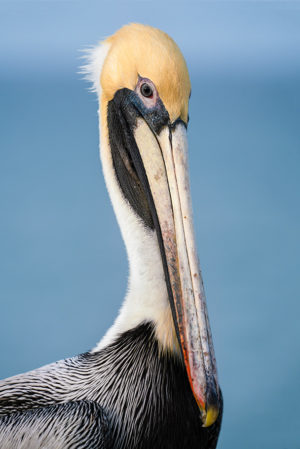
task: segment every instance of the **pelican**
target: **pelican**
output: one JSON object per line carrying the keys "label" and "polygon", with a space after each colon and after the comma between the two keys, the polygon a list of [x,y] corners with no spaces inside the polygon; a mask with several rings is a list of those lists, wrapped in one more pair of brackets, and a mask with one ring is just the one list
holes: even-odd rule
{"label": "pelican", "polygon": [[85,70],[99,98],[100,151],[105,181],[127,250],[129,263],[129,283],[127,293],[116,320],[97,346],[89,352],[4,380],[0,384],[0,449],[42,448],[165,449],[212,449],[216,447],[222,419],[222,396],[217,377],[217,371],[202,279],[197,256],[193,227],[187,159],[188,104],[191,91],[189,75],[185,61],[175,42],[165,33],[152,27],[138,24],[131,24],[123,27],[92,50]]}

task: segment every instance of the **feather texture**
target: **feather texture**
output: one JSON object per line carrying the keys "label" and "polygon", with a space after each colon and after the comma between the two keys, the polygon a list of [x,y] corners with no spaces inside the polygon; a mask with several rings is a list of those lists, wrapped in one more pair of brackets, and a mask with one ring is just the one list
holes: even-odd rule
{"label": "feather texture", "polygon": [[71,449],[106,449],[109,445],[108,426],[107,420],[103,411],[99,404],[89,401],[77,401],[31,409],[2,416],[0,419],[0,445],[1,449]]}
{"label": "feather texture", "polygon": [[[4,424],[8,419],[5,415],[13,414],[11,420],[18,427],[26,425],[30,419],[26,414],[15,415],[16,412],[39,410],[37,415],[49,422],[54,410],[51,405],[77,401],[91,401],[99,405],[107,418],[110,430],[109,443],[115,449],[149,449],[154,447],[168,449],[184,448],[195,449],[212,449],[216,446],[210,443],[212,438],[217,438],[220,426],[221,414],[216,423],[207,429],[202,427],[199,411],[190,388],[184,366],[180,358],[170,354],[161,354],[152,324],[143,324],[123,334],[109,346],[97,352],[83,354],[73,358],[57,362],[22,375],[12,377],[0,383],[0,411],[3,416],[0,428],[0,445],[6,441],[7,430]],[[80,424],[71,413],[70,423],[74,418],[76,426]],[[15,449],[15,445],[6,448]],[[84,411],[82,420],[87,415]]]}

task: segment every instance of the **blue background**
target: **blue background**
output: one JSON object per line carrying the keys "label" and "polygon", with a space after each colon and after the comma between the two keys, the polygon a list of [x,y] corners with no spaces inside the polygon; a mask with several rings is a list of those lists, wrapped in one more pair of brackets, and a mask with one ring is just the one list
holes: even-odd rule
{"label": "blue background", "polygon": [[186,57],[192,80],[189,133],[191,176],[196,231],[225,406],[223,427],[218,448],[223,449],[300,449],[299,410],[300,393],[299,212],[300,114],[300,2],[225,2],[128,1],[120,3],[101,1],[12,1],[0,2],[0,140],[0,301],[0,377],[10,376],[85,351],[94,346],[114,319],[125,294],[128,270],[125,251],[103,181],[98,154],[97,102],[78,73],[80,50],[111,34],[122,25],[132,21],[151,24],[168,32],[178,43]]}

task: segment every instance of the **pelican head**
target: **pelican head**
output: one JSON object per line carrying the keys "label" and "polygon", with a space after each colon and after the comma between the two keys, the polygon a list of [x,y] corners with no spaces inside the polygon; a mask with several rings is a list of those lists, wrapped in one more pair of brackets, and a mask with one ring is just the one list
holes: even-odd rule
{"label": "pelican head", "polygon": [[184,364],[192,392],[200,410],[203,426],[210,426],[216,421],[220,406],[220,393],[213,347],[201,274],[198,261],[193,226],[187,158],[187,143],[188,105],[191,87],[186,63],[177,45],[167,34],[149,26],[132,24],[122,28],[91,51],[86,70],[99,97],[100,136],[100,153],[107,186],[127,249],[130,270],[128,292],[116,321],[98,345],[97,350],[106,345],[121,333],[144,322],[152,323],[161,350],[179,358]]}

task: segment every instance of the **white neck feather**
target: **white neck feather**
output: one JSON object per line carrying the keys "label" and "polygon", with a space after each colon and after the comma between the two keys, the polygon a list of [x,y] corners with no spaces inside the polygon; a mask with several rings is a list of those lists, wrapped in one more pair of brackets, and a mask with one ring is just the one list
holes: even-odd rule
{"label": "white neck feather", "polygon": [[[155,326],[156,335],[162,349],[178,352],[179,348],[173,322],[168,296],[162,263],[156,232],[146,227],[124,197],[117,180],[111,154],[108,138],[107,123],[100,124],[101,113],[99,113],[100,147],[100,155],[106,184],[121,231],[127,251],[129,263],[129,273],[128,290],[124,301],[115,322],[98,344],[93,351],[97,351],[111,343],[122,333],[135,327],[144,322],[152,322]],[[99,80],[103,63],[109,49],[109,44],[104,44],[91,51],[88,57],[89,63],[84,69],[87,79],[93,82],[93,90],[97,92],[101,105],[101,92]]]}

